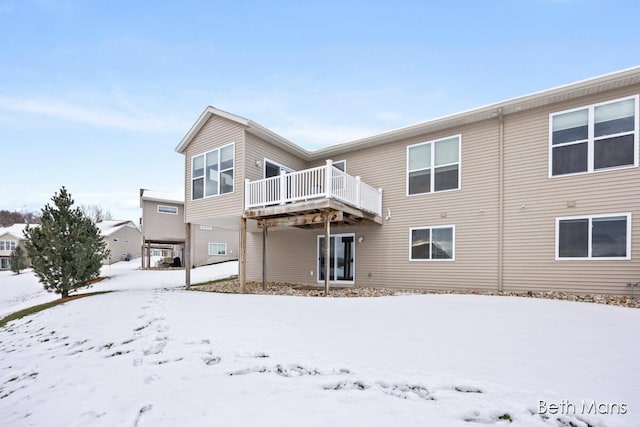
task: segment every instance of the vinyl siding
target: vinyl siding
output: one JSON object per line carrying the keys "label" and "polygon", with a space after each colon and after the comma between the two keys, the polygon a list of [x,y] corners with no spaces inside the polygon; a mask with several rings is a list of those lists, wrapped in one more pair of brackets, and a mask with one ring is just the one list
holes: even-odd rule
{"label": "vinyl siding", "polygon": [[[12,235],[8,233],[0,235],[0,240],[9,241],[16,241],[16,247],[22,247],[26,262],[24,263],[28,266],[30,266],[30,260],[28,256],[25,244],[26,244],[26,239],[17,239]],[[0,257],[9,259],[11,255],[12,251],[10,250],[2,250],[0,253]]]}
{"label": "vinyl siding", "polygon": [[[146,240],[167,240],[184,241],[185,237],[184,206],[178,203],[147,201],[143,202],[143,215],[142,232]],[[158,212],[158,205],[178,207],[178,215],[164,214]]]}
{"label": "vinyl siding", "polygon": [[[284,166],[288,167],[294,170],[302,170],[308,167],[305,161],[274,145],[265,141],[258,137],[250,133],[246,133],[245,155],[246,163],[246,173],[244,177],[252,181],[264,178],[264,160],[265,158]],[[256,161],[261,161],[260,166],[256,165]]]}
{"label": "vinyl siding", "polygon": [[[640,93],[640,84],[508,115],[504,119],[504,202],[499,206],[499,121],[493,119],[357,150],[335,156],[334,161],[347,160],[347,174],[361,177],[363,182],[383,190],[383,218],[389,211],[392,217],[382,225],[352,226],[332,226],[332,234],[355,232],[355,285],[442,290],[498,290],[499,273],[499,225],[500,209],[504,212],[503,243],[503,282],[505,291],[563,291],[575,293],[604,293],[629,294],[627,283],[640,280],[640,168],[635,167],[580,175],[549,178],[549,114]],[[555,230],[557,217],[631,213],[631,260],[600,261],[555,261]],[[406,196],[406,146],[461,134],[461,186],[459,190],[410,196]],[[287,228],[268,230],[268,280],[317,285],[317,236],[323,233],[323,229],[305,230]],[[215,215],[239,216],[242,209],[241,186],[245,177],[252,180],[262,178],[263,168],[254,162],[267,158],[297,170],[323,165],[326,159],[305,162],[276,146],[246,133],[246,144],[237,143],[243,136],[236,137],[236,189],[231,203],[215,204]],[[409,262],[409,229],[430,226],[455,225],[455,261]],[[262,273],[262,235],[250,220],[247,242],[247,276],[249,280],[260,280]],[[214,132],[243,128],[215,116],[200,132],[220,146],[230,142],[230,137],[222,138]],[[205,200],[204,207],[188,218],[204,218],[212,215],[214,198]],[[187,198],[190,199],[190,153],[187,157]],[[210,142],[194,155],[216,147]],[[568,202],[575,202],[575,207],[568,207]]]}
{"label": "vinyl siding", "polygon": [[[347,171],[350,175],[359,176],[368,184],[383,189],[383,215],[390,209],[393,217],[383,225],[332,227],[332,233],[356,232],[356,239],[363,237],[363,243],[356,243],[356,285],[442,289],[495,289],[497,281],[498,149],[498,129],[496,120],[450,132],[426,135],[353,152],[332,160],[347,160]],[[411,196],[406,196],[406,146],[456,134],[462,133],[462,190]],[[275,231],[269,233],[269,279],[281,281],[300,281],[304,283],[316,283],[316,236],[324,232],[319,230],[287,232]],[[456,260],[451,262],[409,262],[409,229],[414,226],[456,225]],[[261,257],[261,236],[258,232],[247,241],[252,250],[249,260]],[[261,278],[261,262],[249,269],[248,278]],[[323,160],[309,166],[323,165]]]}
{"label": "vinyl siding", "polygon": [[[540,291],[561,290],[574,293],[608,293],[625,294],[629,292],[626,283],[639,281],[640,270],[640,168],[630,168],[570,176],[548,177],[549,153],[549,114],[635,94],[640,91],[640,87],[636,86],[554,105],[507,117],[505,121],[505,179],[504,278],[505,290]],[[555,230],[557,217],[618,213],[632,212],[632,259],[611,261],[593,260],[583,261],[555,260]],[[575,207],[568,207],[567,202],[575,202]]]}
{"label": "vinyl siding", "polygon": [[[244,129],[241,125],[214,115],[206,123],[194,138],[185,151],[185,193],[186,197],[185,208],[185,221],[197,224],[207,219],[234,216],[240,217],[243,208],[244,180],[245,169],[244,164]],[[233,142],[235,145],[234,184],[234,193],[225,194],[191,201],[191,165],[192,157],[202,154]]]}
{"label": "vinyl siding", "polygon": [[[192,261],[195,266],[211,264],[225,261],[238,259],[239,233],[237,230],[230,230],[214,227],[213,230],[201,230],[198,225],[193,225],[192,256]],[[220,255],[210,256],[208,253],[208,243],[227,243],[227,255]]]}
{"label": "vinyl siding", "polygon": [[120,261],[123,254],[128,253],[132,254],[132,257],[140,257],[141,251],[142,239],[140,231],[136,228],[132,227],[123,227],[123,228],[104,238],[110,253],[109,257],[103,260],[103,264],[111,264]]}

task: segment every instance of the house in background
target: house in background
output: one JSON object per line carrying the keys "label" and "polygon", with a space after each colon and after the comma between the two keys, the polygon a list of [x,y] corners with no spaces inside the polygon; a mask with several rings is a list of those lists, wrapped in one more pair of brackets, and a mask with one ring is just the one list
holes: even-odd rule
{"label": "house in background", "polygon": [[[14,224],[8,227],[0,227],[0,270],[5,270],[10,269],[10,257],[13,250],[19,246],[23,248],[26,258],[27,254],[25,246],[26,239],[23,233],[28,224],[17,223],[19,224]],[[31,227],[38,226],[31,223]]]}
{"label": "house in background", "polygon": [[110,252],[109,256],[103,260],[103,264],[112,264],[119,261],[140,257],[141,253],[141,232],[132,220],[105,220],[95,224],[105,241]]}
{"label": "house in background", "polygon": [[264,279],[320,285],[407,287],[437,290],[539,291],[624,294],[630,292],[629,283],[640,279],[640,215],[639,120],[640,66],[313,151],[302,148],[254,121],[208,106],[175,149],[185,157],[185,220],[189,229],[203,225],[240,231],[240,281]]}
{"label": "house in background", "polygon": [[[140,189],[140,205],[142,212],[141,224],[143,248],[142,267],[146,268],[151,267],[151,256],[161,256],[165,258],[179,258],[184,265],[184,247],[186,241],[184,215],[184,196],[151,190]],[[199,266],[237,259],[239,234],[237,230],[231,230],[202,224],[191,230],[190,246],[192,255],[191,266]]]}

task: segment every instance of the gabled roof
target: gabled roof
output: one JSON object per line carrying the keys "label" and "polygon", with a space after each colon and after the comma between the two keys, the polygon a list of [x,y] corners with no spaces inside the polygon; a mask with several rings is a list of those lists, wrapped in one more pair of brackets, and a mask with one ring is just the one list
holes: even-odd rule
{"label": "gabled roof", "polygon": [[281,146],[286,150],[302,158],[307,158],[310,152],[259,124],[253,121],[231,113],[209,106],[208,106],[184,137],[176,148],[176,152],[183,153],[189,144],[202,128],[213,115],[224,118],[245,127],[246,131],[274,144]]}
{"label": "gabled roof", "polygon": [[102,236],[109,236],[118,231],[124,228],[131,228],[139,231],[136,225],[132,221],[128,220],[105,220],[107,221],[102,221],[95,224],[98,229],[99,229]]}
{"label": "gabled roof", "polygon": [[153,190],[144,189],[140,189],[140,206],[142,209],[142,201],[148,201],[161,202],[180,205],[184,205],[184,194],[164,192]]}
{"label": "gabled roof", "polygon": [[36,227],[40,225],[36,224],[32,224],[18,223],[7,227],[0,227],[0,237],[5,236],[10,236],[17,240],[26,240],[23,233],[28,224],[31,227]]}
{"label": "gabled roof", "polygon": [[208,106],[177,147],[176,151],[182,153],[212,115],[225,118],[245,127],[247,132],[254,134],[307,161],[324,159],[330,156],[437,131],[520,112],[614,89],[640,83],[640,66],[635,67],[561,86],[442,117],[355,140],[312,151],[303,148],[248,119]]}

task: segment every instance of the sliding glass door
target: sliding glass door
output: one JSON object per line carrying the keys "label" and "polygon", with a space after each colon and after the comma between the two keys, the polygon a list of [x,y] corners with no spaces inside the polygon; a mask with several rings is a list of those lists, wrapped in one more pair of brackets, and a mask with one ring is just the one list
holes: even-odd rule
{"label": "sliding glass door", "polygon": [[[342,282],[353,283],[355,274],[355,234],[352,233],[348,234],[339,234],[331,235],[330,239],[329,278],[331,282]],[[318,236],[317,242],[318,266],[317,280],[321,282],[325,281],[325,264],[324,241],[324,236]]]}

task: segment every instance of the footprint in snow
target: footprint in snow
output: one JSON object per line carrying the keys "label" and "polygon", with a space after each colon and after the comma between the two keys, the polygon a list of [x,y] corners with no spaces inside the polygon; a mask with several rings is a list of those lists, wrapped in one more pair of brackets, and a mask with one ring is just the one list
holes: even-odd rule
{"label": "footprint in snow", "polygon": [[436,400],[425,387],[420,385],[404,384],[390,384],[379,382],[378,385],[382,390],[386,394],[396,397],[406,399],[413,397],[417,397],[426,400]]}

